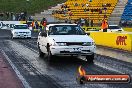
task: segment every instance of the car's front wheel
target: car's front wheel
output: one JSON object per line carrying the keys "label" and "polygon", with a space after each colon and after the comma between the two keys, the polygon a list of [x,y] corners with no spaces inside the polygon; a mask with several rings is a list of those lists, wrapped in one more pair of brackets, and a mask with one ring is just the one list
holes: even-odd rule
{"label": "car's front wheel", "polygon": [[55,58],[54,54],[53,56],[52,54],[49,50],[48,54],[48,58],[47,56],[48,61],[52,61],[54,57]]}
{"label": "car's front wheel", "polygon": [[94,53],[91,55],[86,56],[86,59],[88,63],[93,63],[94,57]]}
{"label": "car's front wheel", "polygon": [[40,57],[44,57],[45,54],[42,52],[38,44],[39,56]]}
{"label": "car's front wheel", "polygon": [[12,33],[11,35],[11,39],[13,39],[14,38]]}

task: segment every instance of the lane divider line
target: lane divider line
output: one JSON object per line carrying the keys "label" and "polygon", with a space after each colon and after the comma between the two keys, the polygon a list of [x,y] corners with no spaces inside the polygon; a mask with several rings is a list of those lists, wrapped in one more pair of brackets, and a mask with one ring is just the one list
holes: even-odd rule
{"label": "lane divider line", "polygon": [[22,75],[17,68],[12,62],[9,58],[5,53],[3,50],[1,50],[3,55],[4,55],[7,60],[15,72],[18,77],[22,83],[24,87],[25,88],[32,88],[26,80]]}

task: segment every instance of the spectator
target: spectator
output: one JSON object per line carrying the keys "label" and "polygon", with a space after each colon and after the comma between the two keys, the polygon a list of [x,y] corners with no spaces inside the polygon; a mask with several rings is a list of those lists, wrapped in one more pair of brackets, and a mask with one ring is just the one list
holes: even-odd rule
{"label": "spectator", "polygon": [[75,3],[74,6],[78,6],[78,3]]}
{"label": "spectator", "polygon": [[46,18],[43,18],[42,21],[46,21],[47,22]]}
{"label": "spectator", "polygon": [[87,9],[85,7],[84,12],[87,12]]}
{"label": "spectator", "polygon": [[4,17],[4,13],[0,13],[0,20],[3,21]]}
{"label": "spectator", "polygon": [[13,20],[13,12],[11,12],[11,20]]}
{"label": "spectator", "polygon": [[12,18],[12,20],[15,21],[16,19],[15,15],[13,13]]}
{"label": "spectator", "polygon": [[89,0],[89,2],[92,2],[92,0]]}
{"label": "spectator", "polygon": [[82,3],[82,7],[86,6],[84,5],[86,4]]}
{"label": "spectator", "polygon": [[68,11],[70,17],[71,16],[73,15],[71,11]]}
{"label": "spectator", "polygon": [[17,13],[16,13],[16,18],[17,22],[19,18],[19,14]]}
{"label": "spectator", "polygon": [[42,28],[45,32],[46,30],[47,21],[46,18],[43,18],[41,22],[41,23]]}
{"label": "spectator", "polygon": [[106,20],[104,19],[102,22],[101,28],[103,29],[103,32],[107,32],[108,26],[108,24]]}
{"label": "spectator", "polygon": [[65,8],[64,7],[63,3],[61,6],[61,9]]}
{"label": "spectator", "polygon": [[81,18],[81,26],[84,26],[85,22],[85,19]]}
{"label": "spectator", "polygon": [[90,6],[88,5],[90,4],[86,3],[86,7]]}
{"label": "spectator", "polygon": [[21,19],[21,15],[19,13],[18,17],[18,21],[22,20]]}
{"label": "spectator", "polygon": [[6,18],[7,16],[6,20],[9,20],[9,12],[6,12]]}
{"label": "spectator", "polygon": [[39,27],[38,21],[35,21],[35,29],[38,29]]}
{"label": "spectator", "polygon": [[32,26],[33,31],[35,27],[35,24],[34,19],[31,24]]}
{"label": "spectator", "polygon": [[99,10],[99,14],[102,14],[102,10],[100,8]]}
{"label": "spectator", "polygon": [[89,24],[89,19],[88,17],[85,21],[85,24],[88,28]]}
{"label": "spectator", "polygon": [[81,26],[81,18],[79,18],[78,21],[78,26]]}
{"label": "spectator", "polygon": [[30,15],[28,18],[29,21],[32,21],[32,19]]}

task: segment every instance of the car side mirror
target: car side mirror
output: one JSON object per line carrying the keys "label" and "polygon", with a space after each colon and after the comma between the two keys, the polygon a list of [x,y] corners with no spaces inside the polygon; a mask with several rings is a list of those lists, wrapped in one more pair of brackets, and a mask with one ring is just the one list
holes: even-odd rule
{"label": "car side mirror", "polygon": [[47,37],[47,33],[45,32],[41,32],[41,36],[43,37]]}
{"label": "car side mirror", "polygon": [[85,34],[89,36],[90,34],[90,33],[89,31],[88,33]]}

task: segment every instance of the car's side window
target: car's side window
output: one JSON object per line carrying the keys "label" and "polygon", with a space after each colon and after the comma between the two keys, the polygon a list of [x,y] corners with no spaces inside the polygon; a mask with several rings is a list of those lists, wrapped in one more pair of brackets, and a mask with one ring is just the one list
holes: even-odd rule
{"label": "car's side window", "polygon": [[45,32],[40,32],[40,34],[38,35],[43,36],[43,33]]}
{"label": "car's side window", "polygon": [[53,26],[49,28],[48,34],[51,35],[57,35],[58,34],[58,30],[57,27]]}

